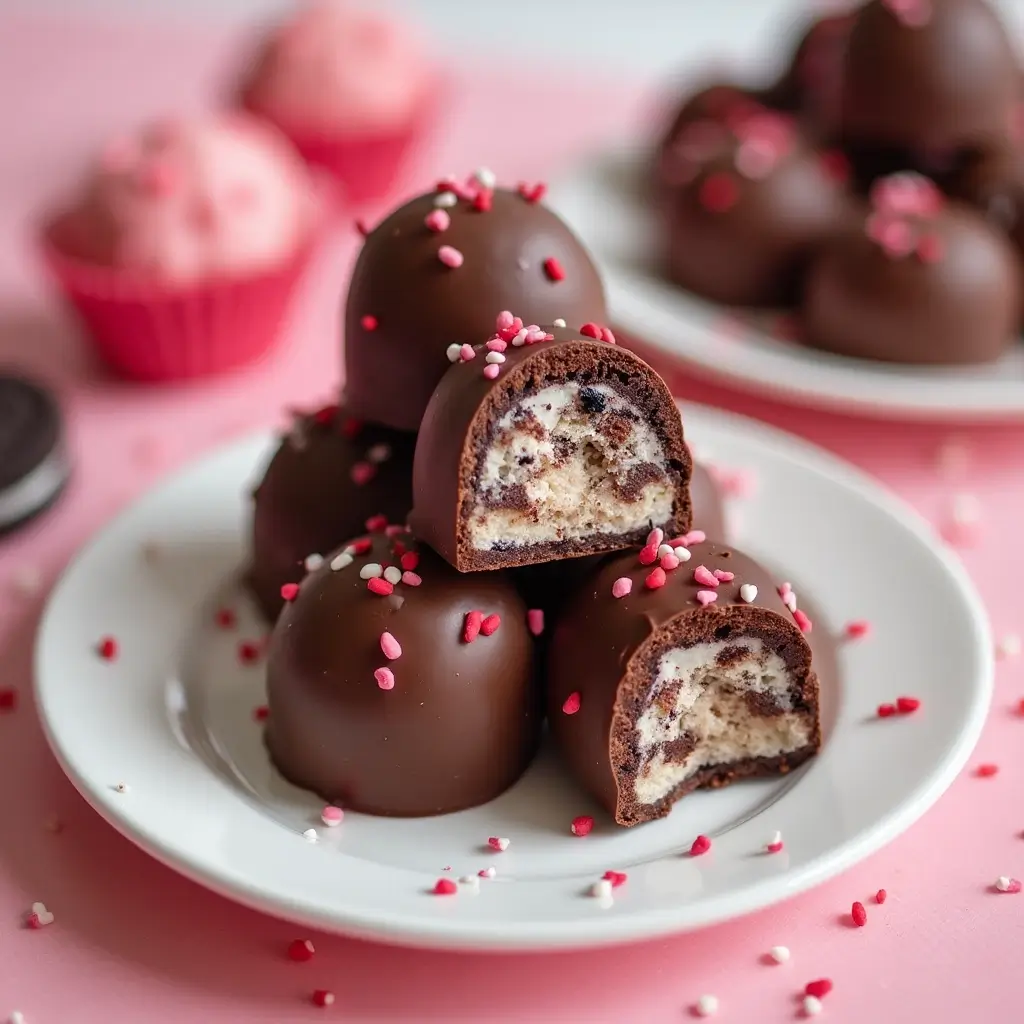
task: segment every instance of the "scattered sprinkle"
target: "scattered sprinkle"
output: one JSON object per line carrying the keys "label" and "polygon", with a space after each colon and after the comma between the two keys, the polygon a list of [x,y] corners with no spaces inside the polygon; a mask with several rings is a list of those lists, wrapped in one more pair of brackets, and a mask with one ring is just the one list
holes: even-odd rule
{"label": "scattered sprinkle", "polygon": [[380,644],[383,654],[390,660],[395,660],[401,657],[402,653],[401,646],[395,637],[388,631],[383,631],[380,637]]}
{"label": "scattered sprinkle", "polygon": [[781,852],[784,846],[781,833],[780,831],[775,831],[769,841],[765,846],[765,851],[772,854]]}
{"label": "scattered sprinkle", "polygon": [[379,596],[388,596],[392,594],[394,589],[394,584],[383,578],[371,578],[367,583],[367,589],[372,593]]}
{"label": "scattered sprinkle", "polygon": [[694,1005],[694,1010],[697,1015],[701,1017],[708,1017],[717,1014],[719,1007],[719,1001],[716,996],[709,994],[705,994],[700,997]]}
{"label": "scattered sprinkle", "polygon": [[320,569],[324,563],[324,557],[317,553],[314,553],[307,556],[303,564],[307,573],[311,573]]}
{"label": "scattered sprinkle", "polygon": [[224,629],[233,629],[237,623],[237,616],[232,608],[224,607],[217,610],[215,614],[215,622],[218,627]]}
{"label": "scattered sprinkle", "polygon": [[330,561],[330,567],[332,571],[339,571],[347,567],[353,563],[353,556],[345,550]]}
{"label": "scattered sprinkle", "polygon": [[660,567],[667,572],[678,568],[680,561],[673,551],[666,554],[661,555],[659,562]]}
{"label": "scattered sprinkle", "polygon": [[241,663],[245,665],[252,665],[260,659],[262,652],[262,646],[258,642],[250,640],[244,640],[239,642],[237,649],[238,658]]}
{"label": "scattered sprinkle", "polygon": [[874,898],[876,903],[880,905],[885,903],[888,895],[886,889],[879,889],[876,893]]}
{"label": "scattered sprinkle", "polygon": [[537,637],[543,634],[545,624],[544,611],[541,609],[529,609],[527,612],[527,623],[529,631],[533,636]]}
{"label": "scattered sprinkle", "polygon": [[717,592],[713,590],[699,590],[695,596],[698,603],[705,607],[713,602],[717,601]]}
{"label": "scattered sprinkle", "polygon": [[457,892],[457,884],[450,879],[441,878],[437,880],[432,891],[434,895],[451,895]]}
{"label": "scattered sprinkle", "polygon": [[725,213],[735,206],[739,198],[739,189],[736,180],[730,175],[724,172],[718,172],[708,176],[701,185],[698,196],[698,200],[705,209],[712,213]]}
{"label": "scattered sprinkle", "polygon": [[559,282],[565,279],[565,272],[559,261],[554,257],[549,257],[542,262],[544,270],[549,279],[555,282]]}
{"label": "scattered sprinkle", "polygon": [[645,578],[645,587],[651,590],[658,589],[664,586],[667,580],[665,570],[658,566]]}
{"label": "scattered sprinkle", "polygon": [[119,651],[119,647],[115,638],[109,636],[101,638],[96,649],[99,657],[110,662],[117,659]]}
{"label": "scattered sprinkle", "polygon": [[789,948],[781,945],[771,947],[768,956],[777,964],[782,964],[788,962],[791,956]]}
{"label": "scattered sprinkle", "polygon": [[693,575],[695,582],[707,587],[717,588],[721,582],[715,576],[703,563],[694,570]]}
{"label": "scattered sprinkle", "polygon": [[655,543],[647,543],[641,550],[638,556],[638,559],[641,565],[652,565],[658,558],[658,552],[659,544]]}
{"label": "scattered sprinkle", "polygon": [[441,263],[450,268],[454,269],[462,266],[464,259],[463,253],[451,246],[445,245],[439,248],[437,256]]}
{"label": "scattered sprinkle", "polygon": [[589,896],[605,901],[611,901],[612,897],[612,885],[608,880],[602,879],[593,883],[588,890]]}
{"label": "scattered sprinkle", "polygon": [[492,363],[485,366],[483,370],[483,376],[488,379],[493,380],[497,378],[500,371],[498,366]]}
{"label": "scattered sprinkle", "polygon": [[531,186],[521,182],[518,188],[520,196],[530,203],[537,203],[542,199],[546,192],[546,185],[541,182]]}
{"label": "scattered sprinkle", "polygon": [[804,1014],[810,1017],[819,1015],[823,1009],[823,1005],[817,997],[810,995],[806,995],[802,1001],[802,1006]]}
{"label": "scattered sprinkle", "polygon": [[394,689],[395,684],[395,679],[393,671],[387,667],[382,667],[374,670],[374,677],[380,689],[385,691]]}
{"label": "scattered sprinkle", "polygon": [[870,623],[865,620],[855,620],[847,624],[844,629],[844,634],[847,639],[861,639],[866,637],[870,634],[871,628]]}
{"label": "scattered sprinkle", "polygon": [[594,820],[592,816],[577,816],[571,823],[570,829],[573,835],[580,837],[584,837],[590,833],[594,824]]}
{"label": "scattered sprinkle", "polygon": [[510,840],[508,838],[492,836],[488,838],[487,842],[489,847],[494,850],[500,852],[504,852],[510,844]]}
{"label": "scattered sprinkle", "polygon": [[702,855],[710,850],[712,844],[710,838],[704,835],[698,835],[691,845],[689,852],[691,856],[698,856]]}
{"label": "scattered sprinkle", "polygon": [[757,598],[758,590],[755,584],[743,584],[739,589],[739,593],[742,601],[746,603],[751,603]]}
{"label": "scattered sprinkle", "polygon": [[995,776],[999,771],[998,765],[990,763],[986,763],[978,766],[975,772],[976,776],[982,778],[989,778]]}
{"label": "scattered sprinkle", "polygon": [[328,827],[335,827],[341,824],[344,818],[344,813],[342,808],[329,804],[324,807],[321,812],[321,819],[324,825]]}
{"label": "scattered sprinkle", "polygon": [[395,587],[401,581],[403,573],[401,569],[396,566],[389,566],[383,570],[383,580]]}
{"label": "scattered sprinkle", "polygon": [[289,944],[287,952],[289,959],[296,962],[307,962],[312,959],[315,953],[315,948],[311,940],[307,939],[296,939]]}
{"label": "scattered sprinkle", "polygon": [[422,578],[416,573],[409,571],[402,572],[401,582],[408,586],[419,586],[422,582]]}
{"label": "scattered sprinkle", "polygon": [[885,718],[893,716],[896,712],[896,706],[890,703],[884,703],[879,705],[876,712],[878,717]]}
{"label": "scattered sprinkle", "polygon": [[10,687],[0,688],[0,713],[8,713],[14,711],[17,706],[18,696],[17,691]]}
{"label": "scattered sprinkle", "polygon": [[794,620],[802,633],[810,633],[813,628],[812,622],[805,612],[799,609],[793,611]]}
{"label": "scattered sprinkle", "polygon": [[485,363],[495,365],[503,364],[506,360],[505,355],[499,351],[489,351],[485,358]]}
{"label": "scattered sprinkle", "polygon": [[457,343],[451,343],[446,350],[446,354],[449,362],[454,363],[461,361],[461,352],[462,346]]}
{"label": "scattered sprinkle", "polygon": [[612,589],[612,594],[614,598],[619,599],[629,594],[632,589],[632,580],[628,577],[620,577],[613,582]]}
{"label": "scattered sprinkle", "polygon": [[564,318],[555,318],[552,323],[554,327],[559,328],[566,328],[566,322]]}
{"label": "scattered sprinkle", "polygon": [[460,346],[459,355],[460,361],[467,362],[476,358],[476,350],[466,342]]}
{"label": "scattered sprinkle", "polygon": [[828,995],[833,989],[833,984],[830,978],[822,978],[807,983],[805,987],[805,994],[813,997],[817,999],[821,999]]}
{"label": "scattered sprinkle", "polygon": [[130,788],[128,784],[120,782],[115,784],[113,788],[115,792],[121,795],[129,794]]}
{"label": "scattered sprinkle", "polygon": [[[579,332],[582,335],[596,340],[600,338],[601,333],[601,329],[599,325],[593,322],[586,322],[580,327]],[[647,543],[651,543],[651,539],[649,535]],[[656,544],[660,543],[660,537]],[[657,532],[661,532],[659,529]]]}
{"label": "scattered sprinkle", "polygon": [[425,224],[428,229],[434,232],[440,233],[446,231],[450,226],[451,220],[450,216],[445,209],[436,207],[425,217]]}
{"label": "scattered sprinkle", "polygon": [[473,642],[480,633],[483,620],[483,613],[478,610],[471,610],[465,614],[462,637],[463,641],[468,644]]}
{"label": "scattered sprinkle", "polygon": [[329,1007],[333,1005],[335,1001],[335,996],[331,991],[318,989],[312,993],[312,1001],[314,1005],[323,1008]]}
{"label": "scattered sprinkle", "polygon": [[563,714],[570,715],[576,714],[579,710],[581,705],[581,696],[578,691],[574,691],[567,697],[562,706]]}
{"label": "scattered sprinkle", "polygon": [[388,521],[386,516],[382,514],[377,514],[368,518],[364,524],[367,531],[372,532],[382,532],[388,527]]}
{"label": "scattered sprinkle", "polygon": [[478,877],[489,879],[493,879],[496,875],[496,869],[493,867],[488,867],[478,871]]}
{"label": "scattered sprinkle", "polygon": [[851,915],[854,925],[858,927],[864,927],[867,922],[867,914],[864,904],[858,901],[852,903],[851,911]]}
{"label": "scattered sprinkle", "polygon": [[1000,876],[994,884],[994,888],[1001,893],[1016,894],[1020,893],[1022,889],[1022,883],[1017,879],[1007,876]]}
{"label": "scattered sprinkle", "polygon": [[29,929],[36,930],[43,928],[53,923],[54,919],[53,913],[41,902],[34,902],[25,916],[25,924]]}
{"label": "scattered sprinkle", "polygon": [[434,206],[439,209],[449,209],[455,206],[458,201],[458,196],[452,191],[447,190],[438,193],[434,198]]}
{"label": "scattered sprinkle", "polygon": [[354,464],[350,472],[350,476],[353,482],[358,486],[362,486],[366,484],[376,475],[377,471],[376,467],[370,463],[361,461]]}
{"label": "scattered sprinkle", "polygon": [[370,314],[367,314],[362,317],[360,321],[361,326],[365,331],[370,332],[375,331],[378,325],[378,321],[376,317]]}
{"label": "scattered sprinkle", "polygon": [[269,716],[269,707],[266,705],[259,705],[253,709],[253,717],[255,721],[260,722],[265,721]]}
{"label": "scattered sprinkle", "polygon": [[479,892],[480,881],[478,875],[465,875],[458,878],[459,884],[465,887],[472,892]]}
{"label": "scattered sprinkle", "polygon": [[383,572],[383,568],[380,563],[370,562],[363,565],[359,571],[360,578],[364,580],[368,580],[382,576]]}
{"label": "scattered sprinkle", "polygon": [[629,879],[626,873],[612,870],[607,870],[602,877],[602,878],[610,883],[613,889],[620,887]]}
{"label": "scattered sprinkle", "polygon": [[480,633],[486,637],[490,636],[497,631],[501,624],[501,620],[499,614],[492,614],[485,617],[480,624]]}
{"label": "scattered sprinkle", "polygon": [[299,585],[295,583],[285,583],[280,590],[280,595],[285,602],[291,602],[295,600],[299,593]]}
{"label": "scattered sprinkle", "polygon": [[907,714],[912,713],[919,709],[921,702],[918,698],[904,696],[898,698],[896,704],[897,711],[902,714]]}

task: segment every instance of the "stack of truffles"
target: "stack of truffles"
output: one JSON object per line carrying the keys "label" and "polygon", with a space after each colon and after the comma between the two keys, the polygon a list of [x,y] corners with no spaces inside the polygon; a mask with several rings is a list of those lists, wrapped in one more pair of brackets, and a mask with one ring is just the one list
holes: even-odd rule
{"label": "stack of truffles", "polygon": [[251,587],[266,615],[277,620],[269,646],[267,747],[283,776],[344,808],[387,816],[425,816],[487,803],[517,781],[536,753],[545,716],[568,769],[624,826],[666,815],[674,801],[696,787],[789,770],[819,749],[818,687],[805,634],[811,627],[789,586],[777,587],[759,566],[723,542],[719,506],[699,511],[707,530],[693,529],[693,467],[679,413],[663,380],[605,327],[603,288],[591,260],[564,224],[541,204],[542,186],[501,191],[485,171],[466,183],[448,180],[397,210],[368,235],[354,272],[346,307],[346,390],[342,403],[297,418],[256,492]]}

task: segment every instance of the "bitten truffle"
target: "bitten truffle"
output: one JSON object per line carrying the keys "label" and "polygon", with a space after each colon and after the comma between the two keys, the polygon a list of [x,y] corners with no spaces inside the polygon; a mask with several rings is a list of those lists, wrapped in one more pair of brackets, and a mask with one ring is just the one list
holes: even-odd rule
{"label": "bitten truffle", "polygon": [[719,787],[742,778],[784,774],[813,756],[820,747],[819,686],[803,630],[812,628],[789,586],[778,587],[759,565],[733,548],[705,542],[688,547],[689,559],[663,574],[665,583],[652,584],[653,567],[631,552],[605,560],[569,603],[551,642],[548,667],[548,717],[556,744],[572,775],[625,827],[668,815],[674,802],[700,786]]}
{"label": "bitten truffle", "polygon": [[[693,123],[675,147],[677,159],[685,151],[688,180],[672,192],[665,215],[665,264],[669,277],[678,284],[713,301],[742,306],[773,306],[787,304],[796,299],[802,274],[818,246],[845,223],[850,213],[842,165],[808,148],[793,118],[763,109],[753,115],[735,119],[729,127],[710,121]],[[683,163],[677,169],[681,182]]]}
{"label": "bitten truffle", "polygon": [[303,579],[307,559],[311,565],[346,540],[364,531],[369,520],[403,522],[411,504],[412,461],[415,435],[362,423],[336,406],[327,406],[312,414],[299,414],[272,458],[254,494],[251,561],[247,581],[262,614],[272,623],[282,608],[281,586]]}
{"label": "bitten truffle", "polygon": [[534,652],[524,604],[506,576],[500,573],[461,575],[400,528],[364,537],[330,554],[322,566],[303,580],[279,618],[270,640],[267,671],[268,707],[266,741],[273,763],[287,779],[346,809],[391,817],[417,817],[459,811],[494,799],[518,779],[536,751],[543,708],[534,674]]}
{"label": "bitten truffle", "polygon": [[484,345],[462,350],[434,393],[423,420],[414,457],[412,530],[461,572],[514,566],[599,553],[641,543],[654,525],[675,533],[689,529],[691,457],[685,445],[679,413],[664,382],[641,358],[613,343],[610,331],[591,323],[581,329],[524,327],[510,312],[498,317],[498,334]]}
{"label": "bitten truffle", "polygon": [[564,222],[539,201],[544,186],[523,186],[521,192],[492,188],[488,174],[467,184],[447,180],[392,213],[368,235],[352,275],[345,313],[346,400],[353,415],[397,429],[417,430],[433,389],[449,365],[445,352],[451,344],[475,344],[487,336],[500,309],[514,309],[529,323],[550,323],[561,317],[570,323],[604,322],[606,313],[602,282],[589,255]]}
{"label": "bitten truffle", "polygon": [[872,191],[872,211],[864,226],[839,236],[826,246],[808,275],[803,312],[803,339],[811,346],[848,356],[914,364],[968,364],[992,361],[1005,352],[1018,326],[1020,306],[1020,263],[1008,239],[968,206],[946,200],[931,181],[911,173],[879,180]]}
{"label": "bitten truffle", "polygon": [[912,168],[942,181],[968,161],[1007,144],[1013,113],[1020,96],[1020,74],[1014,50],[1005,29],[991,6],[983,0],[871,0],[856,13],[846,52],[840,106],[840,137],[863,180]]}

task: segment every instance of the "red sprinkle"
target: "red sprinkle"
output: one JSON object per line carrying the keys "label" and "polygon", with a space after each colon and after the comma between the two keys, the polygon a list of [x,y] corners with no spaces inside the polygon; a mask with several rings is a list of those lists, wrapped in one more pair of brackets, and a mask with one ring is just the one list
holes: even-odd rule
{"label": "red sprinkle", "polygon": [[334,420],[338,411],[338,406],[335,404],[330,404],[320,408],[314,412],[312,418],[314,423],[319,426],[329,426]]}
{"label": "red sprinkle", "polygon": [[640,550],[639,559],[641,565],[653,565],[658,559],[658,545],[654,544],[648,544]]}
{"label": "red sprinkle", "polygon": [[497,631],[501,624],[501,620],[499,614],[492,614],[485,617],[480,624],[480,632],[485,637],[490,636]]}
{"label": "red sprinkle", "polygon": [[598,324],[591,322],[587,322],[580,327],[579,332],[582,335],[594,339],[599,339],[601,336],[601,328]]}
{"label": "red sprinkle", "polygon": [[829,978],[824,978],[808,982],[805,988],[805,995],[812,996],[819,999],[823,998],[829,994],[833,987],[833,983]]}
{"label": "red sprinkle", "polygon": [[237,623],[237,619],[234,611],[230,608],[225,607],[218,610],[215,616],[215,622],[218,627],[225,629],[232,629]]}
{"label": "red sprinkle", "polygon": [[601,327],[601,340],[609,344],[616,344],[616,337],[610,328],[606,327]]}
{"label": "red sprinkle", "polygon": [[530,203],[537,203],[542,199],[546,192],[546,185],[543,183],[538,183],[532,186],[521,183],[518,187],[518,191],[520,196]]}
{"label": "red sprinkle", "polygon": [[318,1007],[325,1008],[334,1004],[335,1000],[335,995],[331,992],[327,990],[318,990],[313,991],[312,998],[313,1004]]}
{"label": "red sprinkle", "polygon": [[573,715],[579,711],[581,704],[581,696],[579,692],[573,691],[566,699],[562,706],[563,713],[567,715]]}
{"label": "red sprinkle", "polygon": [[897,710],[902,714],[909,714],[919,709],[921,702],[918,698],[904,696],[897,699],[896,706]]}
{"label": "red sprinkle", "polygon": [[352,553],[356,555],[362,555],[368,553],[372,547],[372,543],[371,539],[367,537],[362,537],[351,542],[348,546],[352,549]]}
{"label": "red sprinkle", "polygon": [[729,174],[722,172],[709,175],[702,184],[699,191],[699,201],[704,208],[713,213],[724,213],[731,209],[739,199],[739,189],[737,183]]}
{"label": "red sprinkle", "polygon": [[352,467],[350,474],[352,480],[358,487],[366,484],[373,479],[377,472],[377,468],[374,464],[366,462],[357,462]]}
{"label": "red sprinkle", "polygon": [[812,631],[813,625],[809,617],[802,610],[798,609],[793,612],[794,620],[802,633],[809,633]]}
{"label": "red sprinkle", "polygon": [[100,657],[105,660],[111,661],[117,658],[119,651],[118,643],[114,638],[109,636],[101,639],[97,647],[97,652]]}
{"label": "red sprinkle", "polygon": [[667,578],[665,570],[658,565],[645,579],[645,587],[652,590],[661,588],[665,585]]}
{"label": "red sprinkle", "polygon": [[394,636],[389,631],[384,631],[381,635],[380,640],[380,644],[382,651],[389,660],[395,660],[401,657],[402,653],[402,649],[400,644]]}
{"label": "red sprinkle", "polygon": [[613,888],[617,888],[624,884],[627,880],[627,873],[609,870],[602,875],[603,879],[609,881]]}
{"label": "red sprinkle", "polygon": [[238,645],[237,649],[239,660],[244,664],[251,664],[259,660],[262,652],[261,647],[257,642],[251,641],[241,641]]}
{"label": "red sprinkle", "polygon": [[866,637],[870,632],[870,623],[865,620],[856,620],[847,624],[844,631],[846,637],[850,639],[860,639]]}
{"label": "red sprinkle", "polygon": [[292,961],[299,962],[307,962],[314,956],[315,950],[313,943],[309,939],[302,940],[296,939],[289,944],[288,949],[288,956]]}
{"label": "red sprinkle", "polygon": [[472,207],[475,211],[484,212],[488,212],[492,209],[493,195],[493,190],[484,188],[481,188],[474,197],[472,203]]}
{"label": "red sprinkle", "polygon": [[885,718],[893,716],[896,712],[896,708],[893,704],[887,703],[883,703],[877,707],[877,715],[881,718]]}
{"label": "red sprinkle", "polygon": [[433,889],[433,893],[437,895],[451,895],[457,893],[457,886],[455,882],[450,879],[443,878],[437,880]]}
{"label": "red sprinkle", "polygon": [[378,321],[375,316],[368,314],[362,317],[360,322],[363,329],[368,332],[374,331],[378,325]]}
{"label": "red sprinkle", "polygon": [[578,837],[584,837],[590,833],[594,824],[594,820],[592,816],[578,816],[571,822],[571,830],[572,834]]}
{"label": "red sprinkle", "polygon": [[541,609],[529,609],[527,613],[527,623],[529,631],[534,636],[540,636],[544,631],[544,611]]}
{"label": "red sprinkle", "polygon": [[295,600],[299,592],[299,585],[295,583],[287,583],[282,586],[280,592],[282,599],[287,602],[291,602]]}
{"label": "red sprinkle", "polygon": [[367,580],[367,588],[370,592],[380,596],[387,596],[392,594],[394,589],[393,585],[382,577],[375,577]]}
{"label": "red sprinkle", "polygon": [[420,558],[418,552],[406,552],[401,555],[400,562],[401,568],[405,571],[414,571],[418,566]]}
{"label": "red sprinkle", "polygon": [[269,716],[269,707],[266,705],[259,705],[254,709],[253,714],[255,721],[260,722],[265,721]]}
{"label": "red sprinkle", "polygon": [[975,773],[978,777],[985,778],[993,777],[998,773],[999,769],[998,765],[989,763],[978,765]]}
{"label": "red sprinkle", "polygon": [[867,921],[867,917],[866,910],[862,902],[857,901],[852,904],[851,911],[851,915],[854,925],[858,927],[862,927],[866,925]]}
{"label": "red sprinkle", "polygon": [[18,697],[17,691],[11,688],[0,688],[0,712],[10,712],[16,709]]}
{"label": "red sprinkle", "polygon": [[549,257],[544,261],[543,266],[546,274],[552,281],[557,282],[564,280],[565,276],[565,272],[559,261],[553,257]]}
{"label": "red sprinkle", "polygon": [[472,643],[477,637],[481,631],[483,620],[483,613],[478,610],[471,610],[465,614],[462,640],[466,643]]}
{"label": "red sprinkle", "polygon": [[342,435],[350,439],[356,438],[361,431],[363,425],[361,421],[354,417],[346,417],[341,424],[340,431]]}
{"label": "red sprinkle", "polygon": [[386,516],[382,514],[378,514],[368,518],[365,522],[365,528],[372,533],[385,531],[388,525],[388,521]]}
{"label": "red sprinkle", "polygon": [[704,835],[699,835],[693,842],[689,852],[691,856],[699,856],[709,851],[711,847],[711,839]]}
{"label": "red sprinkle", "polygon": [[887,896],[887,891],[884,889],[879,889],[875,895],[875,899],[876,903],[880,905],[885,903]]}

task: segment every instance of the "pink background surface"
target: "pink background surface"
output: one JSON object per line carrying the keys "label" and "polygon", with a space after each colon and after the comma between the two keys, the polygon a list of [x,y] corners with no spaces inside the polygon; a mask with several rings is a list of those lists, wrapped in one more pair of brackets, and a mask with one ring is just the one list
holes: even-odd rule
{"label": "pink background surface", "polygon": [[[460,956],[401,950],[314,934],[318,953],[310,965],[291,964],[283,953],[296,928],[235,906],[164,869],[109,828],[74,792],[47,750],[30,699],[30,663],[34,633],[46,591],[79,545],[155,481],[209,447],[258,426],[276,425],[287,402],[317,400],[337,373],[337,310],[356,240],[345,231],[324,253],[297,304],[285,344],[267,363],[229,379],[179,390],[128,387],[105,376],[49,294],[32,254],[32,217],[73,178],[96,142],[157,110],[196,108],[215,94],[238,42],[227,37],[10,18],[0,24],[0,361],[36,373],[59,389],[69,423],[77,476],[60,506],[33,527],[0,545],[0,684],[20,690],[19,709],[0,718],[0,1016],[18,1008],[29,1023],[124,1021],[503,1021],[677,1022],[705,991],[719,995],[722,1020],[772,1024],[798,1017],[797,996],[806,980],[828,975],[836,982],[822,1019],[847,1022],[900,1020],[1007,1022],[1024,1018],[1018,963],[1024,943],[1024,898],[989,892],[996,875],[1024,875],[1023,717],[1014,712],[1024,688],[1021,660],[1001,662],[991,718],[973,763],[998,762],[1002,771],[990,780],[965,773],[926,818],[890,847],[831,884],[764,913],[690,936],[601,952],[539,956]],[[939,427],[901,426],[800,411],[694,383],[672,375],[679,394],[753,415],[813,439],[870,471],[937,523],[948,517],[953,492],[973,493],[984,509],[978,542],[963,555],[983,594],[998,636],[1022,628],[1024,553],[1019,534],[1024,497],[1024,427],[957,430],[972,454],[969,469],[941,474],[936,457],[950,433]],[[598,77],[573,82],[540,75],[463,71],[454,81],[445,136],[423,157],[414,181],[485,164],[503,180],[549,176],[586,148],[624,134],[634,122],[642,90]],[[867,899],[881,886],[891,894],[862,930],[848,926],[850,901]],[[39,899],[57,915],[53,926],[35,933],[19,926],[22,914]],[[794,958],[784,967],[766,967],[759,958],[773,944],[789,945]],[[338,1003],[327,1011],[307,1005],[310,990],[333,989]],[[26,596],[18,582],[41,573],[42,590]],[[59,835],[44,826],[53,814],[65,824]]]}

